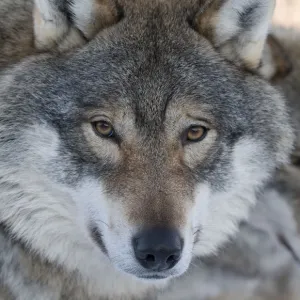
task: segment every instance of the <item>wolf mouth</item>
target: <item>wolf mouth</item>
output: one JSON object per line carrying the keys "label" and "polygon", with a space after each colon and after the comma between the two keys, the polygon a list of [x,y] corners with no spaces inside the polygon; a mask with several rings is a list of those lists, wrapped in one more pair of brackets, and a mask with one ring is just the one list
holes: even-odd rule
{"label": "wolf mouth", "polygon": [[149,275],[145,276],[136,276],[140,279],[147,280],[162,280],[167,278],[167,276],[157,275]]}
{"label": "wolf mouth", "polygon": [[96,226],[91,226],[90,228],[90,232],[91,236],[94,241],[99,247],[103,253],[107,255],[107,250],[105,244],[103,240],[103,236],[102,234]]}

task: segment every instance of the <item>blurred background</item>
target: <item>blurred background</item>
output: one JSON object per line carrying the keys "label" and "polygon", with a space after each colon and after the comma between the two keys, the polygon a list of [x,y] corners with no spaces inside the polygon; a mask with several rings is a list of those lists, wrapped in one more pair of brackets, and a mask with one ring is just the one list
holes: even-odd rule
{"label": "blurred background", "polygon": [[274,18],[274,24],[282,25],[286,27],[294,27],[300,29],[300,0],[277,0],[277,1]]}

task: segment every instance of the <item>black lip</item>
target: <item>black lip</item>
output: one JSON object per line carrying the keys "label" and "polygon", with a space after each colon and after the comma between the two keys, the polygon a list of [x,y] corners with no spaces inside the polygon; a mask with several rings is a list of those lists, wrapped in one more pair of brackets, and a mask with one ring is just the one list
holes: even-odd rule
{"label": "black lip", "polygon": [[149,275],[145,276],[136,276],[141,279],[152,280],[160,280],[169,278],[167,276],[155,275]]}
{"label": "black lip", "polygon": [[91,236],[92,238],[99,247],[103,253],[107,255],[108,254],[107,251],[105,244],[103,240],[103,236],[102,234],[96,226],[91,226],[90,229]]}

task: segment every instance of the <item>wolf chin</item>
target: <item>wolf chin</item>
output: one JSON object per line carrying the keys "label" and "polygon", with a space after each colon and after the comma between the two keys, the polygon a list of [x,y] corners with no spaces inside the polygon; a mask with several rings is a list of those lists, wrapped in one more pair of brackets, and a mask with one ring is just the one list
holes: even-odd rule
{"label": "wolf chin", "polygon": [[[0,11],[6,21],[5,30],[16,28],[26,43],[15,46],[19,35],[6,38],[0,51],[2,68],[0,86],[0,276],[2,299],[139,299],[150,296],[150,292],[164,287],[171,278],[179,276],[187,270],[193,256],[205,256],[215,252],[237,230],[239,222],[247,218],[249,210],[278,167],[287,161],[293,144],[293,135],[284,101],[280,93],[264,79],[263,53],[275,2],[271,0],[160,1],[86,0],[62,1],[40,0],[35,2],[12,0],[0,3]],[[25,13],[14,20],[5,14],[7,7]],[[25,27],[13,27],[21,17]]]}

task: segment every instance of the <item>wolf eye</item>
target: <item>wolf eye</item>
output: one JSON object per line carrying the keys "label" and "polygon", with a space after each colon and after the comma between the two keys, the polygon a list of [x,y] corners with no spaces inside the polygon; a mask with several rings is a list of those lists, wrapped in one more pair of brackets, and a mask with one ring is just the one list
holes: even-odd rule
{"label": "wolf eye", "polygon": [[114,129],[112,125],[109,122],[105,121],[95,121],[97,122],[93,122],[92,124],[96,133],[103,137],[105,137],[109,138],[114,136]]}
{"label": "wolf eye", "polygon": [[208,129],[202,126],[191,126],[187,131],[185,137],[186,141],[191,142],[198,142],[204,139],[206,136]]}

